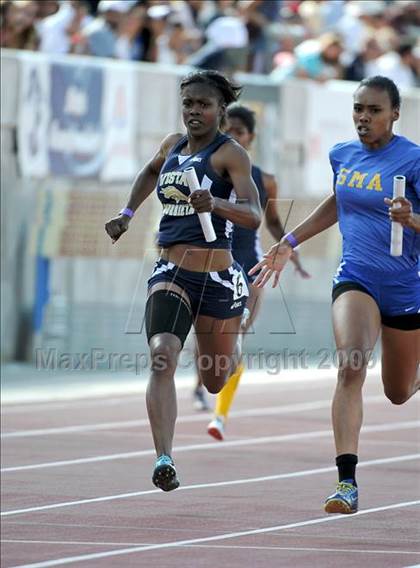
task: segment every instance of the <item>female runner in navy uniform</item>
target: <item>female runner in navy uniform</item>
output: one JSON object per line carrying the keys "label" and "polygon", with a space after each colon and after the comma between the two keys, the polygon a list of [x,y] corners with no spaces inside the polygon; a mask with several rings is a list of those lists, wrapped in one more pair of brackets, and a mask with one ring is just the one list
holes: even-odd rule
{"label": "female runner in navy uniform", "polygon": [[[255,281],[256,285],[263,286],[274,275],[273,287],[277,284],[280,274],[297,243],[305,241],[338,222],[343,238],[343,257],[333,281],[333,327],[340,364],[337,384],[332,407],[332,415],[339,482],[335,492],[327,498],[324,506],[327,513],[355,513],[358,508],[358,491],[355,472],[358,459],[358,444],[363,412],[362,389],[370,356],[380,333],[382,345],[382,378],[385,394],[395,404],[404,404],[420,387],[420,277],[419,273],[420,225],[420,147],[407,139],[393,133],[393,124],[399,118],[400,96],[396,85],[388,78],[377,76],[362,80],[354,94],[353,119],[359,139],[337,145],[330,151],[330,160],[334,175],[334,192],[305,220],[269,250],[264,259],[252,269],[251,273],[261,270]],[[403,252],[401,256],[390,256],[391,220],[403,224]],[[406,197],[393,198],[393,178],[403,174],[406,178]]]}
{"label": "female runner in navy uniform", "polygon": [[[240,89],[219,73],[212,71],[200,71],[188,75],[181,83],[182,114],[188,135],[172,134],[164,139],[157,153],[143,168],[135,179],[127,207],[106,224],[106,231],[114,242],[127,230],[133,214],[155,187],[164,208],[159,230],[159,245],[163,248],[150,279],[145,318],[151,356],[151,374],[146,395],[147,406],[157,457],[152,479],[155,485],[165,491],[171,491],[180,485],[171,455],[177,408],[174,378],[178,357],[190,329],[194,325],[199,353],[198,365],[202,382],[211,393],[218,393],[237,364],[237,339],[248,293],[246,277],[238,263],[234,261],[230,251],[232,226],[238,224],[255,230],[260,225],[261,215],[257,190],[251,176],[251,166],[247,151],[220,130],[227,106],[238,98]],[[217,238],[214,242],[206,243],[197,213],[210,212]],[[195,167],[202,188],[190,194],[184,170],[191,165]]]}

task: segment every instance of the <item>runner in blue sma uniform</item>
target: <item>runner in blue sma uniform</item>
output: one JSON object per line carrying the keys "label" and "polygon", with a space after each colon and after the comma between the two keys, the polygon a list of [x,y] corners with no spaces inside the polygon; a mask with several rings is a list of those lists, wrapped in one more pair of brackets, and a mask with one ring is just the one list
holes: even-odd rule
{"label": "runner in blue sma uniform", "polygon": [[[264,259],[252,269],[250,273],[260,272],[255,281],[256,285],[263,286],[274,276],[273,287],[278,283],[279,277],[295,246],[318,234],[338,221],[343,241],[342,261],[333,280],[332,299],[332,313],[335,341],[340,360],[337,384],[332,406],[332,415],[339,482],[335,492],[324,502],[327,513],[355,513],[358,508],[358,493],[355,470],[358,459],[358,444],[362,418],[362,389],[369,359],[380,333],[382,345],[382,379],[386,396],[395,404],[405,403],[420,387],[419,365],[420,353],[420,290],[419,268],[420,196],[420,147],[407,139],[393,133],[393,124],[399,118],[400,96],[396,85],[386,77],[376,76],[362,81],[354,94],[353,114],[358,140],[336,145],[329,154],[334,177],[333,193],[306,219],[267,252]],[[391,220],[403,225],[403,246],[401,256],[390,256]],[[393,178],[398,175],[406,178],[406,196],[393,199]]]}

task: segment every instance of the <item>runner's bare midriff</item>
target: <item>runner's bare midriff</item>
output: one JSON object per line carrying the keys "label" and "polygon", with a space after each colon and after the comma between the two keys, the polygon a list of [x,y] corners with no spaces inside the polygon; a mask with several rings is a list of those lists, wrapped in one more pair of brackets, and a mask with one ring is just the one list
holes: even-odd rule
{"label": "runner's bare midriff", "polygon": [[160,257],[164,260],[171,262],[180,267],[186,270],[201,272],[216,272],[224,270],[233,264],[233,258],[230,251],[225,249],[214,249],[202,248],[189,244],[178,244],[167,248],[161,249]]}

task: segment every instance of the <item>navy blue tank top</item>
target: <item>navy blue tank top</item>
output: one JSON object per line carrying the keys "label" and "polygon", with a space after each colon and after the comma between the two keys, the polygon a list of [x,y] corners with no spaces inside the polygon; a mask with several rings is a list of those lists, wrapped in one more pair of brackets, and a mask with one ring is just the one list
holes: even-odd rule
{"label": "navy blue tank top", "polygon": [[192,243],[198,247],[227,249],[231,249],[231,236],[233,225],[230,221],[212,213],[212,221],[217,239],[210,243],[206,242],[197,214],[187,201],[190,193],[184,170],[193,165],[195,169],[201,188],[210,190],[213,196],[236,202],[236,196],[232,184],[224,179],[213,170],[210,161],[211,155],[231,137],[219,132],[214,140],[207,146],[195,154],[182,156],[181,151],[187,143],[187,136],[182,137],[171,150],[160,172],[157,187],[157,193],[163,207],[163,212],[159,227],[158,244],[162,247],[168,247],[175,244],[184,243]]}
{"label": "navy blue tank top", "polygon": [[[259,241],[258,230],[250,229],[235,225],[232,240],[232,253],[235,259],[238,260],[246,254],[259,257],[261,254]],[[264,188],[262,170],[258,167],[254,165],[252,167],[252,177],[257,187],[262,211],[264,213],[267,201],[267,196]]]}

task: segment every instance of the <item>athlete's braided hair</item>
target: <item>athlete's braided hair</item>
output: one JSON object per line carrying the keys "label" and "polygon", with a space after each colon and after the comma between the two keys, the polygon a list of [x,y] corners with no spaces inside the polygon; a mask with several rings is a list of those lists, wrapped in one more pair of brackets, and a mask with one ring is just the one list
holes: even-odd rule
{"label": "athlete's braided hair", "polygon": [[238,99],[242,90],[242,87],[234,83],[222,74],[217,71],[211,70],[201,70],[190,73],[182,79],[180,86],[181,91],[187,86],[196,83],[208,85],[218,90],[222,98],[223,103],[227,106]]}
{"label": "athlete's braided hair", "polygon": [[364,79],[361,81],[357,89],[357,90],[363,87],[368,87],[373,88],[387,92],[391,103],[392,108],[400,108],[401,103],[401,99],[400,94],[398,88],[394,82],[390,79],[386,77],[382,76],[373,76]]}

